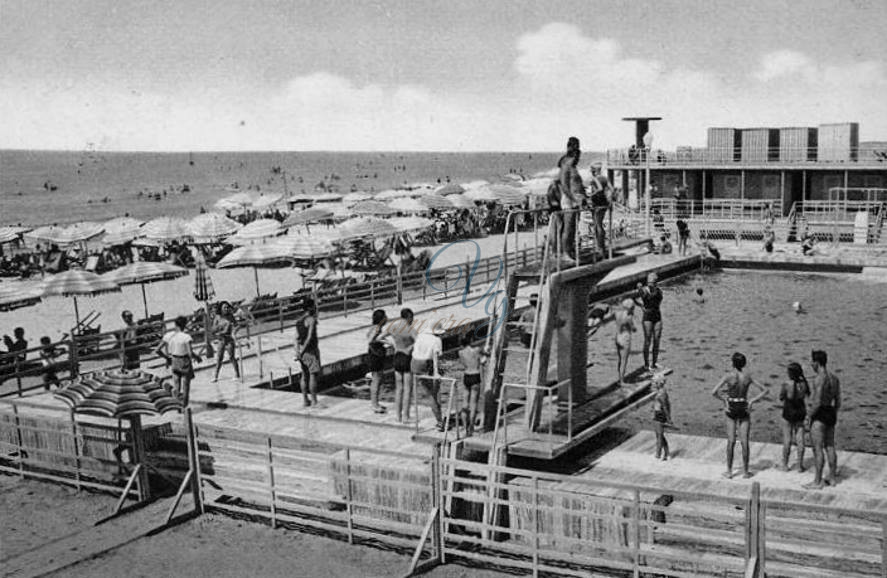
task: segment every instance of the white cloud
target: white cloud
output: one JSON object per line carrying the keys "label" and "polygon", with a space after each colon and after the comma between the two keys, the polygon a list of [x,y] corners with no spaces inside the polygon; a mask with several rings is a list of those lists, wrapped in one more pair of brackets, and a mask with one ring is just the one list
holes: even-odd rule
{"label": "white cloud", "polygon": [[516,39],[513,78],[485,91],[438,90],[419,85],[358,84],[348,78],[324,70],[293,77],[283,85],[232,89],[206,87],[199,91],[134,91],[119,82],[93,78],[23,81],[0,77],[0,147],[81,149],[90,141],[102,149],[177,150],[560,150],[569,134],[581,137],[585,149],[625,146],[633,139],[632,128],[620,118],[654,113],[666,119],[654,126],[657,147],[669,148],[684,144],[703,145],[707,126],[780,126],[854,120],[862,123],[864,139],[887,137],[887,113],[882,96],[887,88],[887,71],[883,62],[820,63],[798,51],[782,50],[762,55],[755,70],[743,77],[675,65],[667,60],[641,58],[627,52],[615,39],[590,37],[574,25],[553,22]]}

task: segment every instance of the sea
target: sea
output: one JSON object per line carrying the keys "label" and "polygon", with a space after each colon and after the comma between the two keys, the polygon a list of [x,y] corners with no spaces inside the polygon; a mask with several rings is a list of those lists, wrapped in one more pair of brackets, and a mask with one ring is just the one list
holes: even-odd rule
{"label": "sea", "polygon": [[[36,151],[0,150],[0,225],[38,226],[48,224],[67,224],[80,221],[100,221],[127,215],[145,220],[160,216],[194,217],[203,208],[210,211],[217,200],[236,191],[310,194],[324,190],[374,192],[419,183],[436,185],[484,180],[495,182],[510,174],[530,176],[552,170],[560,154],[554,152],[500,153],[380,152],[216,152],[170,153],[79,151]],[[590,153],[585,160],[590,162],[602,156]]]}

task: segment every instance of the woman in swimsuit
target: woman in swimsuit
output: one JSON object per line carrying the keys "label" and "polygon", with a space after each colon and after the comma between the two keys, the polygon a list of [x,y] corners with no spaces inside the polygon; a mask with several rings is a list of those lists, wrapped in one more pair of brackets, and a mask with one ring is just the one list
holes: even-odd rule
{"label": "woman in swimsuit", "polygon": [[[753,404],[767,394],[767,389],[754,380],[744,369],[747,362],[743,353],[735,352],[731,359],[733,370],[722,378],[712,391],[712,395],[724,403],[727,420],[727,446],[726,450],[727,468],[723,476],[729,479],[733,476],[733,461],[737,430],[739,431],[743,462],[743,477],[748,478],[752,476],[749,470],[749,452],[750,412]],[[752,399],[748,400],[748,390],[752,384],[760,389],[760,393]],[[722,396],[722,390],[726,395]]]}
{"label": "woman in swimsuit", "polygon": [[792,362],[786,367],[789,380],[783,383],[780,391],[779,398],[783,403],[782,415],[783,419],[783,460],[782,469],[787,472],[790,468],[788,464],[791,451],[792,440],[797,439],[798,470],[804,472],[803,462],[805,450],[804,433],[804,422],[806,415],[806,402],[810,392],[809,385],[803,373],[803,369],[798,363]]}
{"label": "woman in swimsuit", "polygon": [[671,409],[669,397],[665,387],[665,377],[658,376],[653,379],[653,385],[656,391],[656,395],[653,401],[653,418],[655,426],[656,438],[656,458],[664,461],[668,460],[670,456],[668,443],[665,437],[665,428],[672,425]]}
{"label": "woman in swimsuit", "polygon": [[635,301],[643,308],[643,315],[642,319],[644,336],[644,343],[643,354],[645,370],[649,374],[654,368],[658,368],[658,360],[662,327],[662,319],[660,307],[663,299],[663,294],[657,283],[657,277],[656,273],[650,273],[647,278],[647,283],[639,288]]}
{"label": "woman in swimsuit", "polygon": [[633,319],[634,303],[632,299],[625,299],[622,303],[622,310],[618,310],[613,313],[617,326],[617,331],[615,337],[615,341],[617,356],[617,368],[619,384],[624,386],[628,365],[628,361],[631,351],[631,340],[632,334],[635,330]]}

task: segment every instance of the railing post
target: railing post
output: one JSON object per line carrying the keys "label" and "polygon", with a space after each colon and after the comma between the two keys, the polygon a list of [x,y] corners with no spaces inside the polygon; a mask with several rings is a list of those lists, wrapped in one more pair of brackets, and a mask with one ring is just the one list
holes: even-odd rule
{"label": "railing post", "polygon": [[371,309],[375,310],[375,293],[376,279],[372,279],[370,283]]}
{"label": "railing post", "polygon": [[24,459],[23,438],[21,430],[21,422],[17,404],[13,403],[13,410],[16,433],[16,437],[18,453],[19,469],[20,477],[24,478]]}
{"label": "railing post", "polygon": [[277,305],[278,303],[278,313],[279,327],[281,334],[284,330],[283,307],[283,299],[279,299]]}
{"label": "railing post", "polygon": [[754,481],[751,488],[746,510],[746,561],[751,560],[754,556],[760,560],[759,551],[760,527],[759,529],[760,521],[759,515],[760,511],[760,484]]}
{"label": "railing post", "polygon": [[350,447],[345,447],[346,473],[346,502],[347,518],[348,540],[349,544],[354,544],[353,533],[353,518],[352,495],[351,470],[351,456]]}
{"label": "railing post", "polygon": [[432,534],[432,540],[439,564],[445,564],[444,539],[445,518],[451,513],[444,511],[443,482],[441,464],[441,445],[435,444],[432,448],[431,473],[432,477],[432,503],[437,505],[439,514],[438,519],[438,523],[433,525]]}
{"label": "railing post", "polygon": [[634,534],[633,538],[634,546],[633,574],[635,578],[640,578],[640,567],[641,561],[640,557],[641,541],[641,522],[640,509],[641,505],[640,498],[640,491],[635,488],[633,499],[633,518]]}
{"label": "railing post", "polygon": [[70,411],[70,416],[72,428],[72,439],[74,447],[75,465],[75,483],[78,491],[81,490],[81,466],[76,417],[73,408]]}
{"label": "railing post", "polygon": [[68,354],[70,365],[70,379],[75,380],[79,374],[79,355],[77,349],[77,342],[76,338],[72,333],[68,349]]}
{"label": "railing post", "polygon": [[344,317],[347,317],[348,313],[348,286],[347,284],[343,286],[343,301]]}
{"label": "railing post", "polygon": [[539,481],[538,476],[533,476],[533,507],[532,511],[533,537],[533,549],[532,553],[533,567],[533,576],[538,578],[539,568],[539,536],[540,532],[539,525]]}
{"label": "railing post", "polygon": [[21,378],[19,361],[19,357],[16,355],[14,358],[14,369],[16,377],[17,392],[19,397],[22,397],[23,394],[22,389],[22,382]]}
{"label": "railing post", "polygon": [[193,473],[191,481],[192,487],[192,495],[196,511],[200,513],[204,513],[203,502],[201,496],[201,477],[198,448],[193,421],[192,409],[189,407],[185,409],[185,423],[187,434],[188,452],[187,452],[189,467]]}
{"label": "railing post", "polygon": [[267,436],[267,465],[269,484],[271,521],[272,529],[276,528],[276,496],[275,481],[273,463],[273,456],[271,436]]}

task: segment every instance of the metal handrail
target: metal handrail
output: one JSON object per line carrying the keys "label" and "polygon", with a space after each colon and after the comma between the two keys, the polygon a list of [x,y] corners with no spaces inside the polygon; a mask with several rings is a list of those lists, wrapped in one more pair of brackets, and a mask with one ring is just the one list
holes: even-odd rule
{"label": "metal handrail", "polygon": [[632,148],[622,148],[608,149],[606,153],[607,163],[611,165],[642,167],[648,163],[653,166],[679,165],[709,165],[722,166],[726,164],[739,166],[774,165],[810,166],[829,164],[844,165],[850,163],[856,166],[883,166],[883,162],[875,158],[860,158],[857,149],[847,149],[847,159],[818,159],[818,147],[768,147],[761,149],[743,151],[741,147],[687,147],[670,151],[658,149]]}

